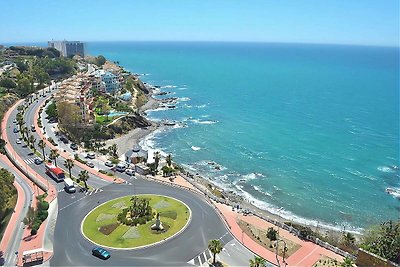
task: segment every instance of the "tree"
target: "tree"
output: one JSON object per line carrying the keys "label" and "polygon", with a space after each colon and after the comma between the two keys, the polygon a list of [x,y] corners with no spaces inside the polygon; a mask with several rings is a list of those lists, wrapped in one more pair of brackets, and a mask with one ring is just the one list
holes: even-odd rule
{"label": "tree", "polygon": [[344,245],[350,247],[348,246],[354,245],[355,241],[355,239],[354,235],[349,232],[345,233],[343,233],[343,241]]}
{"label": "tree", "polygon": [[38,147],[42,149],[43,161],[45,161],[45,152],[46,142],[45,144],[44,140],[39,140],[38,145]]}
{"label": "tree", "polygon": [[49,156],[50,158],[50,159],[54,160],[55,166],[57,166],[57,159],[59,155],[58,150],[56,149],[52,149]]}
{"label": "tree", "polygon": [[267,234],[266,235],[269,240],[273,241],[277,240],[277,233],[278,235],[277,229],[276,231],[273,227],[269,227],[267,230]]}
{"label": "tree", "polygon": [[118,158],[118,153],[117,155],[118,148],[117,144],[114,144],[109,147],[109,152],[112,157],[117,158]]}
{"label": "tree", "polygon": [[32,226],[36,216],[34,208],[30,206],[28,209],[26,217],[23,220],[23,221],[26,226],[28,226],[29,229],[33,227]]}
{"label": "tree", "polygon": [[400,221],[395,222],[391,221],[382,223],[380,226],[376,226],[372,228],[367,230],[365,234],[363,235],[362,242],[360,247],[364,249],[396,263],[400,263]]}
{"label": "tree", "polygon": [[172,163],[172,158],[171,154],[168,154],[167,158],[166,156],[166,161],[168,166],[171,167]]}
{"label": "tree", "polygon": [[158,151],[157,150],[154,154],[154,174],[156,173],[159,165],[160,157],[160,152]]}
{"label": "tree", "polygon": [[351,258],[346,257],[342,263],[341,264],[342,267],[351,267],[353,266],[353,262]]}
{"label": "tree", "polygon": [[214,239],[215,240],[210,240],[208,245],[208,249],[210,250],[213,255],[213,264],[215,264],[216,260],[216,254],[218,254],[222,251],[223,247],[222,243],[218,240]]}
{"label": "tree", "polygon": [[95,64],[100,67],[101,66],[105,64],[106,60],[104,56],[100,55],[96,57],[95,60],[96,63]]}
{"label": "tree", "polygon": [[7,203],[8,203],[9,198],[16,194],[16,190],[13,184],[14,179],[14,175],[2,167],[0,170],[0,211],[4,211],[3,209],[5,208]]}
{"label": "tree", "polygon": [[263,258],[258,256],[254,256],[254,259],[250,259],[249,264],[250,262],[250,267],[258,267],[265,266],[266,260]]}
{"label": "tree", "polygon": [[29,143],[31,148],[32,148],[35,153],[36,151],[36,145],[35,147],[36,140],[34,136],[32,135],[30,135],[28,139],[29,139]]}
{"label": "tree", "polygon": [[32,88],[31,81],[27,78],[25,77],[18,81],[17,92],[20,96],[24,97],[28,95],[31,91],[32,93]]}
{"label": "tree", "polygon": [[58,116],[56,103],[54,102],[53,102],[47,107],[46,111],[45,111],[48,116],[48,117],[53,118],[57,118]]}
{"label": "tree", "polygon": [[71,159],[66,159],[65,163],[64,161],[64,166],[68,169],[70,178],[72,178],[71,169],[72,169],[74,165],[74,161]]}
{"label": "tree", "polygon": [[87,182],[89,178],[89,174],[88,171],[84,170],[83,170],[79,173],[79,177],[80,181],[83,181],[85,186],[86,190],[88,189]]}
{"label": "tree", "polygon": [[0,87],[11,88],[16,88],[17,86],[17,85],[12,79],[8,78],[3,78],[5,79],[0,80]]}

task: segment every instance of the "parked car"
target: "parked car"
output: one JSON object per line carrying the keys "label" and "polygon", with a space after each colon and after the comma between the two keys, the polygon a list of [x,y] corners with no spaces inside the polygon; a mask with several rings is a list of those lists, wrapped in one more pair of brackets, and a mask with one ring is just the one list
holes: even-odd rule
{"label": "parked car", "polygon": [[135,171],[133,169],[129,169],[129,168],[125,170],[125,173],[131,176],[135,175]]}
{"label": "parked car", "polygon": [[91,162],[88,162],[85,164],[91,168],[94,168],[94,164]]}
{"label": "parked car", "polygon": [[105,260],[109,258],[110,258],[110,253],[106,250],[102,248],[98,247],[96,247],[92,249],[92,254],[95,256]]}
{"label": "parked car", "polygon": [[87,156],[86,157],[90,159],[95,159],[95,153],[91,152],[87,153]]}
{"label": "parked car", "polygon": [[22,143],[21,139],[17,139],[16,142],[16,144],[21,144]]}
{"label": "parked car", "polygon": [[111,168],[115,166],[114,165],[111,161],[106,161],[105,163],[105,167],[106,166]]}
{"label": "parked car", "polygon": [[77,150],[78,148],[77,144],[73,143],[71,143],[70,148],[74,150]]}
{"label": "parked car", "polygon": [[35,158],[34,163],[37,165],[39,165],[44,162],[43,161],[41,158]]}
{"label": "parked car", "polygon": [[14,128],[13,131],[14,133],[18,133],[20,131],[16,128]]}
{"label": "parked car", "polygon": [[17,122],[16,118],[15,120],[14,118],[13,123],[16,124]]}
{"label": "parked car", "polygon": [[68,144],[69,143],[68,139],[64,136],[61,136],[60,138],[60,142],[61,140],[64,144]]}

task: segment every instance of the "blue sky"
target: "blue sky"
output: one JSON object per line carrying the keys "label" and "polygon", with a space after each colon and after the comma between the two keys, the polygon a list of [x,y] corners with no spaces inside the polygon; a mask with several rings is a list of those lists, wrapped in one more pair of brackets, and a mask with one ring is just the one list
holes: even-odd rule
{"label": "blue sky", "polygon": [[260,42],[314,43],[349,44],[399,46],[399,0],[393,0],[282,0],[142,0],[138,1],[106,0],[67,0],[7,0],[1,3],[0,30],[0,43],[19,42],[34,42],[60,39],[90,41],[155,40],[178,41],[237,41]]}

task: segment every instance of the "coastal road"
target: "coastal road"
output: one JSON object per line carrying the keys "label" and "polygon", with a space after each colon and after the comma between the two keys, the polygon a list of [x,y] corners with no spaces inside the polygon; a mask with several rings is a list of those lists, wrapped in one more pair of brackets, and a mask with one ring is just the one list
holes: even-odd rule
{"label": "coastal road", "polygon": [[0,160],[0,167],[6,169],[13,174],[14,174],[16,182],[22,187],[24,195],[24,203],[23,208],[17,221],[15,227],[13,237],[11,240],[10,244],[8,244],[7,249],[4,253],[5,259],[4,266],[14,266],[16,261],[17,255],[15,254],[19,249],[20,243],[22,238],[23,232],[25,226],[22,219],[24,219],[32,200],[33,193],[31,188],[27,182],[22,178],[20,176],[13,168],[11,168],[6,164]]}
{"label": "coastal road", "polygon": [[[23,159],[26,165],[30,164],[40,176],[45,177],[49,183],[56,184],[59,194],[57,199],[58,203],[58,215],[54,235],[54,255],[49,265],[60,266],[94,266],[105,265],[178,266],[191,265],[189,262],[206,249],[209,240],[223,237],[226,244],[234,240],[213,208],[202,198],[191,192],[173,187],[164,185],[139,178],[130,177],[123,173],[116,173],[116,175],[130,182],[129,184],[112,184],[93,175],[90,176],[88,184],[102,190],[95,190],[93,194],[86,194],[80,191],[70,195],[63,191],[63,183],[57,184],[45,174],[44,166],[32,164],[32,158],[36,157],[28,147],[16,144],[16,139],[19,138],[20,133],[12,133],[15,126],[12,121],[17,113],[15,109],[8,120],[7,134],[17,154]],[[80,225],[83,218],[88,212],[99,204],[120,196],[130,195],[134,193],[147,193],[167,195],[181,200],[189,206],[193,213],[193,218],[187,229],[176,237],[160,245],[144,249],[124,251],[112,250],[112,257],[107,261],[102,261],[90,255],[93,245],[83,237],[80,231]],[[26,126],[33,124],[34,113],[45,98],[41,97],[28,107],[25,113]],[[242,258],[241,263],[237,261],[235,265],[241,265],[245,262],[248,263],[248,257],[252,254],[245,248],[239,244],[239,249],[247,259]],[[76,165],[73,169],[73,175],[78,176],[80,168]],[[63,160],[60,156],[57,161],[59,166],[63,166]],[[39,140],[37,133],[31,133]],[[51,153],[46,147],[46,154]],[[227,247],[227,251],[231,251],[231,247]]]}

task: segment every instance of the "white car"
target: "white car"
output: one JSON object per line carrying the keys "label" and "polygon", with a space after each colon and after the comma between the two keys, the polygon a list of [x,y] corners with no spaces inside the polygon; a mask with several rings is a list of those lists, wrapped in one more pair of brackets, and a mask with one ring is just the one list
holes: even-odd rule
{"label": "white car", "polygon": [[16,144],[21,144],[22,143],[21,139],[17,139],[16,142]]}
{"label": "white car", "polygon": [[125,172],[126,174],[131,176],[135,175],[135,171],[133,169],[129,169],[129,168],[125,170]]}
{"label": "white car", "polygon": [[87,153],[87,156],[86,157],[90,159],[95,159],[95,153],[91,152]]}
{"label": "white car", "polygon": [[106,161],[105,163],[105,167],[106,166],[111,168],[115,166],[114,165],[111,161]]}

